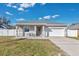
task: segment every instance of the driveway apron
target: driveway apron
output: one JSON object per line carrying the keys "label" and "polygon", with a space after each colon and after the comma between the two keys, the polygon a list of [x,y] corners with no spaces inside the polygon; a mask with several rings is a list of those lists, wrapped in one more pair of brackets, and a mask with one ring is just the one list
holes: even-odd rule
{"label": "driveway apron", "polygon": [[51,42],[55,44],[61,49],[69,55],[72,56],[79,56],[79,40],[74,39],[72,38],[60,37],[53,37],[49,39]]}

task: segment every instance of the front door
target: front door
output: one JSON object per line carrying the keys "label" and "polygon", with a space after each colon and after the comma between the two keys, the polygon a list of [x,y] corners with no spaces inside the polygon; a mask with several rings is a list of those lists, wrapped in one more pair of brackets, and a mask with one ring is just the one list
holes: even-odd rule
{"label": "front door", "polygon": [[42,33],[42,26],[37,26],[36,35],[36,36],[40,36]]}

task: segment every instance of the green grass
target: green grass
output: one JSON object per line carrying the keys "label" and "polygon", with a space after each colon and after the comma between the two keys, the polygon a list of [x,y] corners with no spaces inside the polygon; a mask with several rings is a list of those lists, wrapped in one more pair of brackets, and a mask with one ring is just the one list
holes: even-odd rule
{"label": "green grass", "polygon": [[69,37],[67,38],[72,38],[78,40],[79,40],[79,37]]}
{"label": "green grass", "polygon": [[79,40],[79,37],[72,37],[74,38],[78,40]]}
{"label": "green grass", "polygon": [[32,39],[28,40],[30,39],[16,40],[12,38],[14,37],[0,37],[0,55],[3,56],[52,56],[50,55],[54,56],[52,55],[58,55],[58,53],[61,53],[62,56],[64,54],[63,51],[59,50],[61,49],[59,48],[53,44],[48,40],[30,40]]}

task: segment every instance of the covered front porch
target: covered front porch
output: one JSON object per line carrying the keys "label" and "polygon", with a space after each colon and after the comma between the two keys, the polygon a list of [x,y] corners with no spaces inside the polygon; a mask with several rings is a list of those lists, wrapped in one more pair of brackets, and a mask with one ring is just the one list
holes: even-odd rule
{"label": "covered front porch", "polygon": [[46,26],[42,25],[17,25],[16,28],[16,37],[23,38],[38,37],[46,37],[45,30]]}

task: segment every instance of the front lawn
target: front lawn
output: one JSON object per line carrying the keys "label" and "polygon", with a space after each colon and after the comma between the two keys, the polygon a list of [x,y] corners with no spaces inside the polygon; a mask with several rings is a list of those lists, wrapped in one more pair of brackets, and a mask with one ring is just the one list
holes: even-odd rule
{"label": "front lawn", "polygon": [[75,37],[73,38],[79,40],[79,37]]}
{"label": "front lawn", "polygon": [[60,52],[61,55],[65,55],[64,54],[62,50],[59,49],[61,48],[59,48],[53,44],[48,40],[34,40],[28,39],[16,40],[12,38],[14,37],[0,37],[0,55],[3,56],[1,55],[6,56],[11,56],[9,55],[14,56],[35,56],[33,55],[38,56],[46,56],[47,54],[47,56],[51,55],[49,56],[54,55],[58,55]]}
{"label": "front lawn", "polygon": [[68,38],[72,38],[78,40],[79,40],[79,37],[70,37]]}

